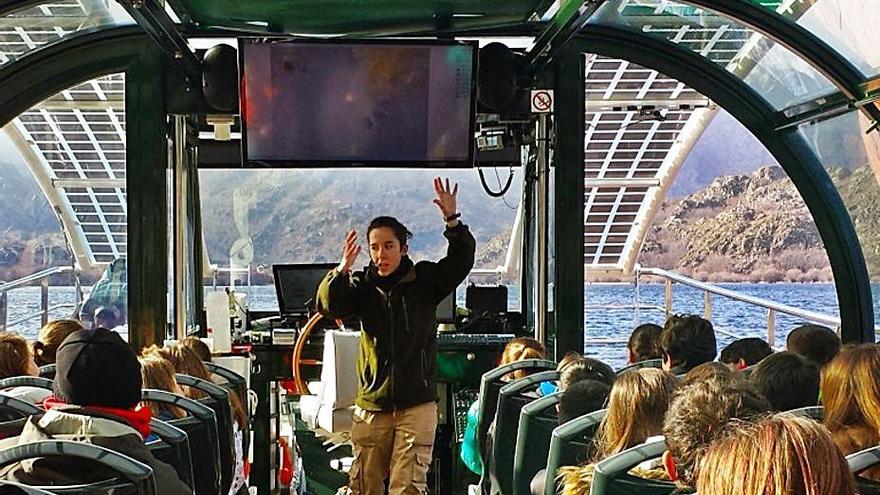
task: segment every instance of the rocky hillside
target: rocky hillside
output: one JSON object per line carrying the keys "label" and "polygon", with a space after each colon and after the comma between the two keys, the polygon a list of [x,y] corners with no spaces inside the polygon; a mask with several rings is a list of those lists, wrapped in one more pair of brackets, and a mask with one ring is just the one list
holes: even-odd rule
{"label": "rocky hillside", "polygon": [[[639,261],[644,266],[654,266],[676,270],[708,281],[829,281],[832,276],[820,237],[807,208],[791,182],[779,167],[762,167],[751,174],[718,177],[705,189],[679,200],[671,200],[664,204],[645,243]],[[850,210],[861,241],[868,249],[865,253],[871,274],[880,274],[880,195],[870,167],[864,166],[854,170],[834,169],[831,174]]]}

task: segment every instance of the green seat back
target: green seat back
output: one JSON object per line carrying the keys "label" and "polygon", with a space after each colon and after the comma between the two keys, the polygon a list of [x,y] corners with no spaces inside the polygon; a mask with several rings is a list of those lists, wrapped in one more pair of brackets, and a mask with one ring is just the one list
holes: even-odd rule
{"label": "green seat back", "polygon": [[557,392],[528,403],[520,413],[513,467],[513,495],[530,495],[530,481],[541,469],[545,468],[549,451],[552,432],[557,425],[558,415],[556,407],[563,392]]}
{"label": "green seat back", "polygon": [[551,370],[530,375],[507,384],[500,391],[495,419],[496,428],[494,441],[492,446],[493,454],[490,458],[488,465],[484,465],[484,470],[488,470],[488,476],[493,488],[493,493],[511,494],[512,490],[513,467],[520,414],[524,406],[540,398],[534,394],[540,383],[559,379],[559,371]]}
{"label": "green seat back", "polygon": [[596,464],[591,487],[590,495],[669,495],[676,489],[676,485],[671,481],[653,480],[641,478],[628,474],[632,468],[645,461],[661,457],[666,448],[665,440],[662,439],[633,447],[601,461]]}
{"label": "green seat back", "polygon": [[627,373],[627,372],[645,368],[662,368],[662,359],[649,359],[651,360],[646,360],[635,363],[622,368],[615,373],[618,376]]}
{"label": "green seat back", "polygon": [[817,421],[821,422],[823,418],[824,414],[824,407],[820,405],[818,406],[810,406],[789,410],[784,413],[808,417]]}
{"label": "green seat back", "polygon": [[485,460],[487,451],[487,439],[489,427],[495,416],[500,390],[506,383],[502,378],[517,370],[533,371],[550,370],[555,369],[556,364],[551,361],[536,359],[530,359],[507,364],[484,373],[481,379],[480,392],[480,400],[478,418],[477,439],[481,457]]}
{"label": "green seat back", "polygon": [[589,446],[607,410],[603,409],[577,417],[555,428],[552,433],[547,461],[547,475],[545,481],[545,495],[556,495],[555,473],[562,466],[575,465],[585,460]]}

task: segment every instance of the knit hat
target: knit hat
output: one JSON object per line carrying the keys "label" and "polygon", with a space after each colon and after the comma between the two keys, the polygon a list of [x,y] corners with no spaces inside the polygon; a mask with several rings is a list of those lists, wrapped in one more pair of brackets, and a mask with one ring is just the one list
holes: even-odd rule
{"label": "knit hat", "polygon": [[61,344],[56,353],[56,372],[53,389],[55,397],[66,403],[83,406],[98,406],[124,408],[133,408],[141,400],[142,379],[139,361],[132,348],[115,332],[101,328],[91,330],[83,330],[72,333]]}

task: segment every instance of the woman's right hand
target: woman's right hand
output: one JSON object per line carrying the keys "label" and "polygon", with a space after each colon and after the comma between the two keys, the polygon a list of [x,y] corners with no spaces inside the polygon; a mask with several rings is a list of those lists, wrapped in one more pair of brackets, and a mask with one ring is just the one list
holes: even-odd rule
{"label": "woman's right hand", "polygon": [[347,274],[352,267],[361,251],[361,246],[357,244],[357,235],[356,230],[353,229],[349,231],[346,237],[343,250],[342,260],[338,266],[339,273]]}

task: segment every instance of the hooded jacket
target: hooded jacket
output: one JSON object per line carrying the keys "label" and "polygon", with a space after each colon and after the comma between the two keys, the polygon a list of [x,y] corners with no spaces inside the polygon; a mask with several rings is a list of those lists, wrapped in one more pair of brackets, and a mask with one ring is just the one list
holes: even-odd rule
{"label": "hooded jacket", "polygon": [[[77,414],[83,410],[75,405],[48,410],[42,417],[30,417],[24,426],[21,435],[0,441],[0,449],[42,440],[68,440],[88,443],[113,450],[150,466],[153,470],[157,492],[166,495],[192,495],[192,490],[181,481],[172,467],[154,458],[138,431],[122,422],[102,417]],[[95,463],[74,458],[64,458],[48,457],[11,464],[0,470],[0,478],[32,485],[49,483],[58,485],[88,483],[104,480],[116,476],[111,470],[95,469]]]}
{"label": "hooded jacket", "polygon": [[357,317],[360,321],[361,335],[357,369],[359,381],[356,403],[362,409],[375,412],[399,410],[437,400],[436,387],[436,306],[466,278],[474,263],[475,241],[466,225],[460,223],[454,227],[445,229],[444,235],[449,241],[446,257],[436,262],[422,261],[414,265],[387,291],[378,287],[374,278],[368,276],[368,269],[343,275],[336,269],[331,270],[320,284],[317,296],[317,309],[323,316],[335,319]]}

